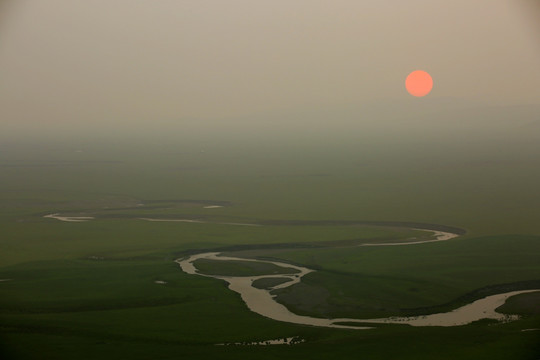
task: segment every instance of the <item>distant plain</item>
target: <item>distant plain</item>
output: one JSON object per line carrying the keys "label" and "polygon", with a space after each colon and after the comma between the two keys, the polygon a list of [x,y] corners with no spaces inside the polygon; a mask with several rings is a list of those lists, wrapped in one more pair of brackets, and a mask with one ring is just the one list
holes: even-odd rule
{"label": "distant plain", "polygon": [[[4,142],[0,160],[0,280],[0,317],[0,337],[6,355],[18,359],[57,358],[207,358],[301,358],[324,359],[330,356],[351,359],[363,353],[371,359],[538,359],[539,331],[521,331],[540,327],[537,294],[519,296],[505,304],[505,311],[524,315],[521,320],[505,324],[483,321],[456,328],[414,328],[403,325],[383,325],[371,330],[340,330],[296,325],[270,320],[248,311],[238,295],[228,290],[222,281],[184,274],[173,260],[191,253],[215,249],[239,256],[274,258],[316,269],[299,284],[281,292],[277,299],[296,313],[324,317],[350,316],[365,317],[437,312],[503,289],[540,288],[540,191],[540,153],[535,132],[501,127],[484,131],[481,123],[472,128],[456,126],[427,134],[338,136],[339,131],[322,134],[314,131],[273,134],[267,138],[226,135],[223,139],[182,136],[160,140],[74,141],[64,137],[56,141]],[[448,242],[394,247],[351,247],[362,242],[384,242],[426,237],[427,233],[404,226],[378,226],[356,222],[421,223],[463,229],[467,233]],[[293,346],[230,346],[226,353],[217,343],[257,341],[297,336],[307,341]],[[86,222],[64,222],[42,216],[53,214],[96,217]],[[197,220],[202,222],[149,222],[140,218]]]}

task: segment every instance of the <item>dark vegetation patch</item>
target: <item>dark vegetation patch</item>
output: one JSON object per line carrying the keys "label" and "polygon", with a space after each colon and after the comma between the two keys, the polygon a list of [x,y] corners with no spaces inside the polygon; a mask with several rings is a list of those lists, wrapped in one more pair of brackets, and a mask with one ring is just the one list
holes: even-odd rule
{"label": "dark vegetation patch", "polygon": [[221,260],[198,259],[192,263],[200,273],[211,275],[234,276],[252,276],[274,274],[292,274],[300,272],[297,269],[281,267],[270,263],[265,263],[249,261]]}
{"label": "dark vegetation patch", "polygon": [[349,273],[333,273],[323,270],[304,276],[300,283],[272,292],[277,295],[276,301],[284,305],[293,312],[301,315],[328,318],[338,318],[342,317],[355,318],[372,318],[389,316],[399,312],[399,301],[403,301],[405,297],[401,289],[409,285],[409,281],[382,277],[365,276]]}
{"label": "dark vegetation patch", "polygon": [[529,293],[522,294],[514,296],[508,299],[503,305],[496,309],[496,311],[502,313],[507,314],[530,315],[540,315],[540,290],[539,292]]}
{"label": "dark vegetation patch", "polygon": [[282,277],[273,277],[271,278],[266,278],[258,279],[252,282],[252,286],[259,289],[269,289],[275,286],[291,281],[291,279]]}
{"label": "dark vegetation patch", "polygon": [[523,290],[529,290],[540,289],[540,280],[533,280],[529,281],[524,281],[486,286],[468,293],[453,300],[447,303],[435,306],[412,308],[405,308],[399,310],[402,316],[412,316],[425,315],[448,311],[465,305],[485,297],[502,293]]}
{"label": "dark vegetation patch", "polygon": [[[375,324],[366,323],[348,322],[337,322],[333,323],[336,325],[349,326],[362,328],[360,327],[371,327]],[[377,327],[379,327],[379,324],[376,324]]]}
{"label": "dark vegetation patch", "polygon": [[314,286],[306,283],[303,281],[292,286],[282,289],[276,290],[277,296],[276,301],[284,305],[292,312],[299,315],[313,316],[315,317],[330,318],[334,317],[336,308],[328,305],[328,300],[332,294],[328,290],[322,287]]}

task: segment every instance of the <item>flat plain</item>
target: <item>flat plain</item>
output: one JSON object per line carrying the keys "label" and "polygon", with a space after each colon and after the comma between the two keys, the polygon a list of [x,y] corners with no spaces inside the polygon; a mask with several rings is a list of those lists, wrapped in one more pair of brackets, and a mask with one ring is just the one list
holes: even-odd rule
{"label": "flat plain", "polygon": [[[513,290],[540,288],[540,204],[540,153],[532,140],[508,142],[503,152],[498,138],[464,139],[459,144],[443,139],[405,139],[381,145],[368,139],[324,146],[310,138],[302,142],[218,143],[196,144],[191,142],[137,145],[129,143],[74,144],[69,141],[28,145],[8,144],[9,152],[2,153],[0,186],[0,337],[5,358],[23,359],[102,358],[161,359],[190,358],[275,358],[466,359],[538,359],[540,318],[538,314],[538,292],[512,297],[500,311],[522,315],[520,320],[504,323],[486,320],[459,327],[417,327],[383,324],[366,331],[304,326],[271,320],[249,311],[238,294],[228,290],[224,281],[183,273],[175,260],[196,253],[214,250],[239,257],[273,259],[315,269],[298,284],[277,292],[277,300],[295,313],[318,317],[375,317],[426,314],[447,311],[488,295]],[[429,232],[418,230],[423,225],[432,230],[451,228],[461,231],[461,236],[448,241],[405,246],[367,247],[359,244],[429,240]],[[254,268],[242,263],[206,264],[207,271],[249,274],[277,270],[270,267]],[[255,342],[289,337],[298,337],[306,341],[293,345],[230,345],[225,349],[214,344]],[[52,214],[65,217],[92,217],[84,221],[67,222],[44,216]]]}

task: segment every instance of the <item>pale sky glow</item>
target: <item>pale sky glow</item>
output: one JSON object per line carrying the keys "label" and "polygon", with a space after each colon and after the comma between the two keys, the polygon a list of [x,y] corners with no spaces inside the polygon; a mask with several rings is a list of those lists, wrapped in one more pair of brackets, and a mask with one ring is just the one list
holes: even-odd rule
{"label": "pale sky glow", "polygon": [[405,1],[353,0],[322,1],[314,0],[145,1],[127,0],[20,0],[4,4],[0,30],[0,105],[2,121],[7,127],[88,123],[98,126],[120,126],[186,119],[217,119],[253,116],[260,113],[317,107],[327,108],[404,100],[409,96],[403,86],[406,75],[416,69],[424,69],[432,75],[435,85],[428,99],[453,98],[497,104],[540,104],[540,54],[538,30],[531,18],[531,10],[513,0],[457,0],[453,1],[409,0]]}

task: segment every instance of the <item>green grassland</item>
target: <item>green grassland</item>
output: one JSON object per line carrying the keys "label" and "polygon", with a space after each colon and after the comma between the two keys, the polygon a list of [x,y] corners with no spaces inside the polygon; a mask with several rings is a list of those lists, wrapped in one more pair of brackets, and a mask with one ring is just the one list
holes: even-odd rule
{"label": "green grassland", "polygon": [[[540,278],[540,228],[537,220],[540,216],[540,158],[538,148],[527,143],[510,143],[503,149],[495,141],[467,139],[458,144],[424,141],[379,144],[368,139],[325,147],[306,142],[259,143],[205,144],[204,149],[191,143],[153,145],[56,143],[14,147],[0,159],[0,279],[9,280],[0,282],[0,338],[4,359],[91,359],[262,358],[358,359],[360,355],[373,359],[537,359],[540,355],[538,332],[521,330],[540,327],[535,295],[523,295],[509,303],[505,309],[525,315],[520,321],[504,324],[483,321],[458,328],[415,328],[403,325],[382,325],[369,331],[317,328],[274,321],[248,311],[239,295],[227,289],[225,281],[184,274],[173,260],[202,251],[221,251],[238,256],[277,259],[317,270],[305,276],[300,284],[276,292],[280,301],[299,313],[321,316],[383,316],[397,314],[436,312],[502,289],[533,288]],[[364,242],[390,242],[430,238],[428,233],[397,226],[373,226],[360,221],[439,224],[465,229],[468,233],[452,241],[410,246],[361,247]],[[297,335],[307,342],[293,346],[214,346],[218,343],[266,340]],[[97,219],[86,222],[63,222],[42,216],[53,213],[69,216],[93,216]],[[143,221],[147,218],[199,220],[203,223]],[[238,223],[263,226],[230,225]]]}
{"label": "green grassland", "polygon": [[226,261],[202,259],[198,259],[192,263],[200,273],[210,275],[239,276],[252,276],[272,274],[292,274],[300,272],[296,269],[288,267],[282,267],[270,263],[230,260],[232,261]]}
{"label": "green grassland", "polygon": [[505,304],[498,308],[498,311],[502,313],[525,315],[537,314],[537,316],[540,312],[540,291],[535,293],[527,294],[523,294],[510,298]]}
{"label": "green grassland", "polygon": [[263,226],[257,227],[207,223],[151,222],[129,218],[109,219],[72,223],[42,218],[43,211],[37,215],[33,214],[16,217],[4,218],[1,224],[3,233],[1,259],[3,266],[22,262],[55,259],[86,258],[90,256],[98,256],[110,258],[128,258],[162,252],[162,257],[188,250],[269,244],[316,244],[338,240],[348,243],[376,239],[382,241],[391,241],[401,238],[425,236],[424,232],[396,229],[387,230],[373,227],[345,226]]}
{"label": "green grassland", "polygon": [[269,289],[275,286],[291,281],[291,279],[282,277],[274,277],[270,278],[266,278],[258,279],[252,282],[252,286],[256,288],[263,289]]}

